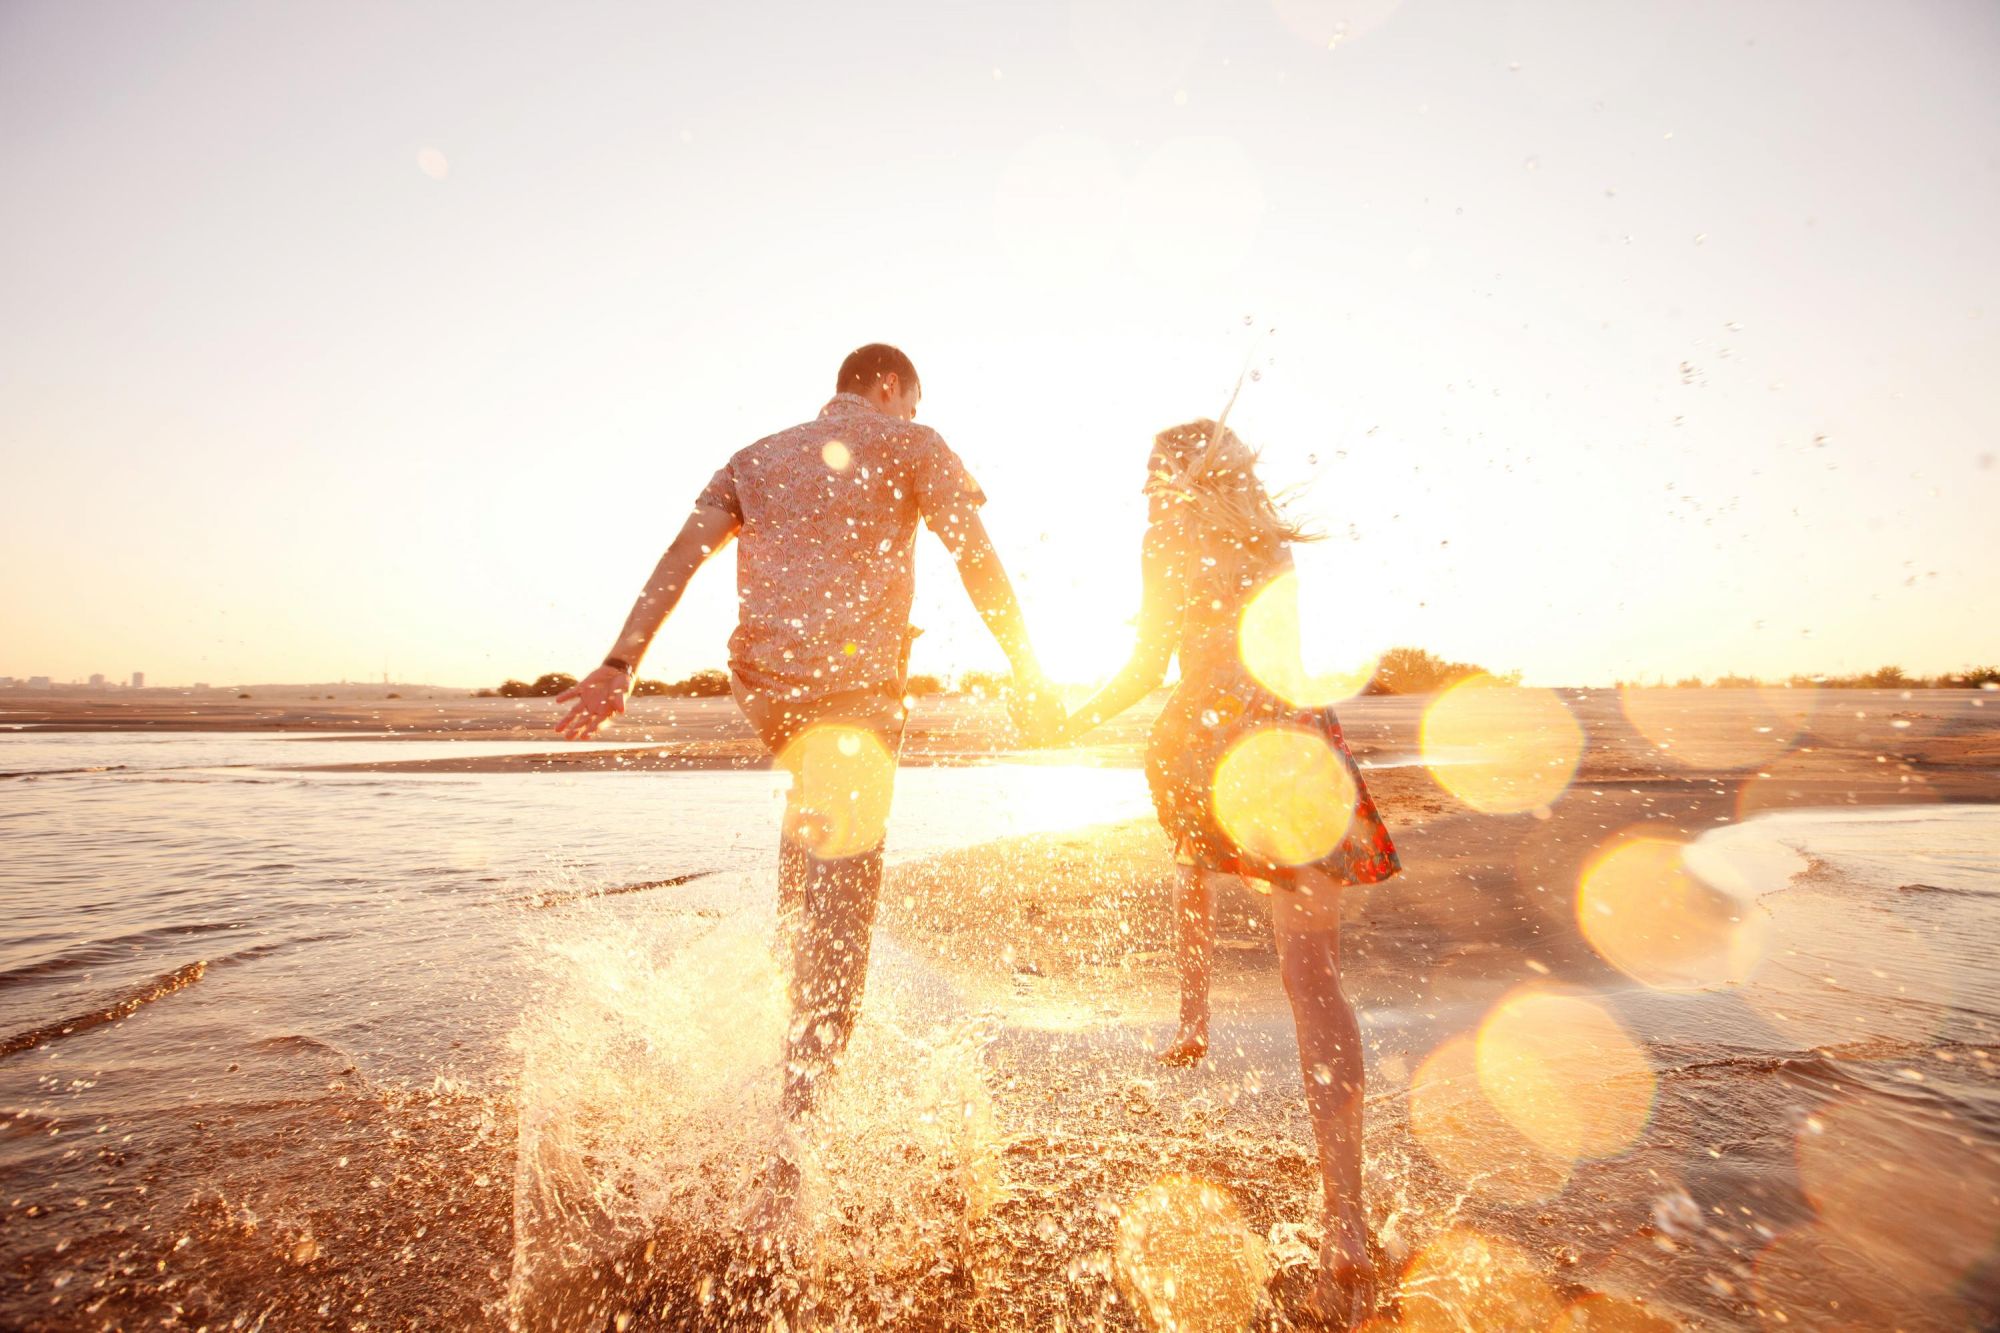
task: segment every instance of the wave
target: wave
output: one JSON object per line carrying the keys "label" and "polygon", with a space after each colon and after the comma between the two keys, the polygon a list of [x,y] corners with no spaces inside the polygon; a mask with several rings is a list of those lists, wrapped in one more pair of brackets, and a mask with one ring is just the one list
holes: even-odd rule
{"label": "wave", "polygon": [[514,898],[515,903],[537,909],[566,905],[580,901],[663,888],[676,887],[718,873],[711,869],[680,874],[662,879],[606,888],[564,892],[552,891],[539,891]]}
{"label": "wave", "polygon": [[169,996],[201,980],[209,967],[206,961],[197,961],[163,974],[129,991],[106,1007],[8,1036],[0,1039],[0,1060],[66,1036],[122,1020],[147,1004]]}
{"label": "wave", "polygon": [[1991,894],[1976,889],[1920,883],[1907,883],[1898,886],[1898,892],[1912,895],[1929,894],[1974,898],[1991,898]]}
{"label": "wave", "polygon": [[168,942],[177,939],[239,928],[240,922],[195,922],[169,925],[95,941],[78,949],[0,971],[0,991],[62,973],[87,969],[128,960],[143,946]]}
{"label": "wave", "polygon": [[110,772],[127,771],[132,766],[121,764],[51,769],[10,771],[0,772],[0,780],[41,777],[59,775],[91,774]]}

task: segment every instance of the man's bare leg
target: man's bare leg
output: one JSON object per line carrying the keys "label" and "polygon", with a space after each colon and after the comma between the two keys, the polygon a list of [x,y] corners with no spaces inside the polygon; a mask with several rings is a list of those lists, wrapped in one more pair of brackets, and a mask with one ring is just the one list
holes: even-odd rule
{"label": "man's bare leg", "polygon": [[1274,894],[1274,919],[1283,983],[1294,1013],[1306,1100],[1314,1130],[1323,1185],[1325,1239],[1313,1302],[1326,1317],[1352,1325],[1366,1316],[1373,1302],[1373,1280],[1362,1194],[1362,1120],[1364,1068],[1358,1021],[1341,985],[1339,958],[1339,885],[1318,872],[1303,872],[1291,887],[1279,887]]}
{"label": "man's bare leg", "polygon": [[1158,1059],[1172,1066],[1189,1066],[1201,1060],[1207,1052],[1210,1015],[1209,995],[1215,945],[1213,891],[1206,874],[1199,867],[1181,865],[1175,893],[1176,952],[1180,991],[1179,1028],[1174,1040]]}
{"label": "man's bare leg", "polygon": [[794,1121],[814,1108],[819,1081],[828,1076],[846,1048],[859,1014],[867,974],[872,928],[883,875],[882,851],[879,847],[868,853],[835,860],[811,860],[806,878],[804,907],[796,929],[791,980],[791,1024],[787,1034],[783,1110]]}
{"label": "man's bare leg", "polygon": [[824,861],[802,851],[803,866],[797,910],[780,924],[781,947],[787,954],[790,1019],[785,1039],[780,1141],[763,1173],[742,1225],[748,1233],[767,1240],[786,1229],[796,1218],[802,1174],[797,1152],[796,1125],[816,1104],[821,1082],[829,1077],[852,1036],[865,989],[872,928],[883,872],[881,848],[863,855]]}

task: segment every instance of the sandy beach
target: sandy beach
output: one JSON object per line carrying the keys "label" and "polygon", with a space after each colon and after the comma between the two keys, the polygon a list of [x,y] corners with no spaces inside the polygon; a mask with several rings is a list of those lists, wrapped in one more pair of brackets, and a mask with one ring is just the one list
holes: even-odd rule
{"label": "sandy beach", "polygon": [[[523,1256],[548,1227],[546,1165],[524,1145],[544,1111],[646,1103],[690,1059],[709,1003],[656,1031],[675,1005],[765,976],[759,911],[715,896],[685,852],[642,866],[601,838],[605,862],[569,879],[590,914],[531,923],[568,962],[607,946],[619,960],[521,985],[416,930],[399,956],[431,959],[427,972],[366,980],[286,937],[255,961],[224,961],[90,1024],[47,1024],[0,1064],[7,1133],[6,1322],[45,1329],[266,1320],[266,1327],[535,1325],[754,1326],[801,1300],[795,1269],[819,1273],[823,1315],[880,1327],[1144,1327],[1117,1261],[1121,1216],[1148,1187],[1185,1175],[1221,1188],[1266,1268],[1203,1270],[1222,1305],[1265,1327],[1296,1320],[1317,1233],[1310,1141],[1263,895],[1233,884],[1221,893],[1214,1052],[1198,1070],[1169,1071],[1151,1058],[1173,1026],[1169,857],[1151,820],[1129,817],[893,858],[877,932],[878,969],[853,1084],[876,1094],[833,1139],[874,1145],[846,1165],[830,1146],[826,1190],[881,1195],[832,1207],[812,1263],[737,1253],[721,1220],[747,1166],[694,1127],[708,1102],[650,1104],[659,1124],[681,1124],[686,1158],[647,1158],[642,1119],[599,1142],[647,1163],[634,1180],[708,1182],[636,1232],[629,1218],[598,1233],[556,1274]],[[1368,1165],[1371,1212],[1385,1263],[1409,1274],[1389,1315],[1416,1329],[1486,1308],[1485,1327],[1543,1327],[1564,1310],[1608,1310],[1618,1326],[1819,1327],[1897,1299],[1901,1289],[1852,1272],[1799,1176],[1796,1127],[1823,1106],[1918,1087],[1943,1099],[1910,1115],[1958,1117],[1981,1171],[1995,1160],[1991,970],[1930,939],[1924,981],[1955,989],[1952,1023],[1893,1043],[1797,1041],[1776,1052],[1734,993],[1655,994],[1610,964],[1576,927],[1578,878],[1617,834],[1687,839],[1791,810],[1967,809],[2000,801],[2000,699],[1974,692],[1827,692],[1761,764],[1682,763],[1673,752],[1735,758],[1755,702],[1711,690],[1634,702],[1607,691],[1564,695],[1588,740],[1568,789],[1542,809],[1501,816],[1470,809],[1417,755],[1424,699],[1364,698],[1342,708],[1348,734],[1402,850],[1407,873],[1347,899],[1345,965],[1369,1046]],[[320,797],[503,791],[522,813],[621,781],[715,781],[761,761],[728,703],[644,701],[601,743],[535,752],[549,703],[410,701],[253,714],[231,702],[193,712],[11,707],[14,736],[93,745],[168,727],[185,736],[289,728],[281,755],[201,771],[227,782],[297,781]],[[1479,1119],[1478,1096],[1433,1060],[1523,986],[1593,997],[1647,1053],[1651,1091],[1645,1129],[1615,1151],[1564,1164]],[[1137,711],[1087,750],[1010,755],[993,706],[947,699],[918,707],[905,757],[906,805],[923,797],[923,769],[1057,781],[1080,766],[1130,770],[1148,723]],[[1909,1327],[1963,1327],[1994,1300],[1995,1263],[1983,1243],[1897,1316]],[[232,978],[288,959],[352,979],[244,1025]],[[906,1081],[920,1064],[982,1110],[958,1137],[909,1138],[937,1084]],[[576,1027],[607,974],[626,996],[653,984],[661,997],[601,1030]],[[595,1068],[614,1047],[631,1063],[602,1086],[547,1079],[550,1049]],[[63,774],[48,759],[7,785],[52,793],[146,773]],[[25,1014],[54,962],[24,955],[4,970]],[[480,1030],[439,1000],[466,986],[491,991]],[[759,1046],[755,1004],[722,1028],[737,1049]],[[876,1207],[908,1244],[852,1241]],[[753,1106],[756,1062],[741,1049],[731,1067]],[[909,809],[950,834],[952,801]],[[948,1161],[964,1179],[940,1195],[925,1173]],[[491,891],[514,902],[527,880],[501,869]],[[762,858],[760,820],[747,820],[746,867]],[[1854,996],[1853,1035],[1882,1031]],[[1963,1228],[2000,1219],[1973,1198]]]}

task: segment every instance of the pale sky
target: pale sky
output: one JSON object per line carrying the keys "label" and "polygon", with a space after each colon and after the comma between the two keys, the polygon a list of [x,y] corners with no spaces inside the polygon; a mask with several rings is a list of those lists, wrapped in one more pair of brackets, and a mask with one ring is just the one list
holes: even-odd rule
{"label": "pale sky", "polygon": [[[1257,370],[1231,420],[1331,538],[1300,557],[1310,647],[1325,658],[1412,643],[1547,684],[1901,666],[1927,673],[2000,659],[2000,5],[1961,3],[1501,3],[1139,0],[983,5],[78,4],[0,3],[0,673],[247,682],[379,677],[469,685],[594,666],[702,482],[737,447],[817,412],[848,349],[878,339],[904,346],[924,376],[924,410],[987,488],[988,519],[1051,670],[1080,681],[1112,670],[1130,640],[1147,440],[1162,426],[1218,410],[1255,340]],[[934,542],[920,565],[918,670],[999,665]],[[643,669],[668,678],[724,662],[735,574],[727,556],[704,571]]]}

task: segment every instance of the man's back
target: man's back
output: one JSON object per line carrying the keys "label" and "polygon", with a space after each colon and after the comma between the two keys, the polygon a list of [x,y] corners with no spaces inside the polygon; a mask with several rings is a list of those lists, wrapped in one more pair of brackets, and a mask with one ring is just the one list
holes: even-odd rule
{"label": "man's back", "polygon": [[735,454],[704,491],[699,504],[725,510],[740,522],[738,560],[739,623],[730,643],[732,670],[751,688],[793,698],[875,689],[900,694],[906,669],[909,615],[914,589],[914,538],[919,517],[939,531],[964,520],[985,498],[956,455],[933,430],[879,411],[858,395],[841,393],[828,403],[817,418],[760,440]]}

